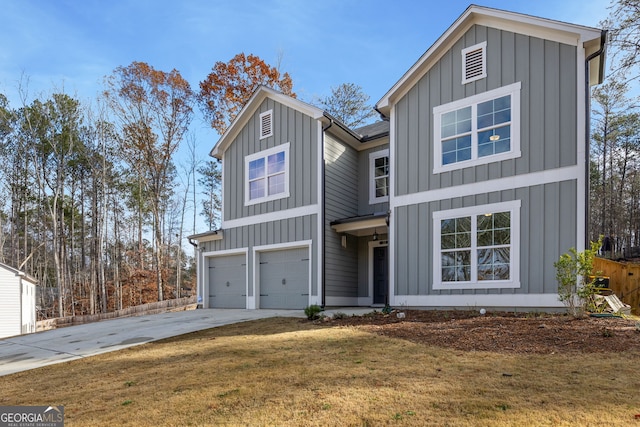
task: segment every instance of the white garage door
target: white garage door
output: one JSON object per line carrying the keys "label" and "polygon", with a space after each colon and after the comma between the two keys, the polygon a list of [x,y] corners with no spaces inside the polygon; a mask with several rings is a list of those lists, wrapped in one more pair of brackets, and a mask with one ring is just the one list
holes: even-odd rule
{"label": "white garage door", "polygon": [[309,305],[309,248],[297,248],[293,249],[264,252],[260,253],[260,308],[269,309],[303,309]]}
{"label": "white garage door", "polygon": [[209,263],[209,308],[246,308],[246,259],[244,254],[239,255],[211,257]]}

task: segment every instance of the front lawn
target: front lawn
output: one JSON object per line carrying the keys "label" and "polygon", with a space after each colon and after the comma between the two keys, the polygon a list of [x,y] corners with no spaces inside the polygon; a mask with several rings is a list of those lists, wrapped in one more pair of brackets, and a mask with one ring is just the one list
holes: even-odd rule
{"label": "front lawn", "polygon": [[41,368],[0,378],[0,405],[65,405],[65,426],[219,426],[378,426],[382,425],[451,426],[513,426],[640,425],[636,415],[640,413],[640,349],[611,353],[577,353],[530,354],[464,350],[440,347],[379,334],[369,328],[308,321],[294,318],[275,318],[226,326],[85,359]]}

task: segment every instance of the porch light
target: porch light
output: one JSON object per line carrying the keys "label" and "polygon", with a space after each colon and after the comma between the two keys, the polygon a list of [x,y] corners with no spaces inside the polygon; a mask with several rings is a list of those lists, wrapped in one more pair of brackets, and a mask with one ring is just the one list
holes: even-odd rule
{"label": "porch light", "polygon": [[373,237],[373,241],[377,241],[378,239],[378,234],[376,229],[374,229]]}

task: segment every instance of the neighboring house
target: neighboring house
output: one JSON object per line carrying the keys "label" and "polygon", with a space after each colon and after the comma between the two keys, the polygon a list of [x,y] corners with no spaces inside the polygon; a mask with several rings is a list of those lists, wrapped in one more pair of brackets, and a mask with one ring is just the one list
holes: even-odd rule
{"label": "neighboring house", "polygon": [[210,153],[223,162],[223,208],[221,229],[189,237],[198,244],[198,292],[204,307],[255,308],[302,308],[308,305],[382,305],[424,307],[523,307],[539,309],[559,307],[553,262],[571,247],[584,248],[586,237],[589,86],[603,82],[605,33],[596,29],[471,5],[375,106],[385,121],[352,131],[321,110],[267,88],[260,87]]}
{"label": "neighboring house", "polygon": [[37,281],[33,278],[18,270],[1,263],[0,264],[0,338],[36,332],[36,287]]}

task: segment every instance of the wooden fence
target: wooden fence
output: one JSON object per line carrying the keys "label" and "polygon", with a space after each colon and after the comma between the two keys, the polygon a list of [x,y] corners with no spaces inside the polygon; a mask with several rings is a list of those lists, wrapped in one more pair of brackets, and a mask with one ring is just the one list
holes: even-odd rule
{"label": "wooden fence", "polygon": [[49,319],[37,322],[36,330],[39,331],[74,325],[94,322],[107,319],[136,316],[174,311],[191,310],[196,308],[196,295],[184,298],[167,300],[130,307],[112,312],[89,315],[70,316],[59,318]]}
{"label": "wooden fence", "polygon": [[594,271],[600,275],[605,277],[609,277],[610,282],[609,286],[616,295],[625,303],[631,306],[632,313],[636,315],[640,315],[640,264],[618,262],[602,258],[595,258],[594,263]]}

